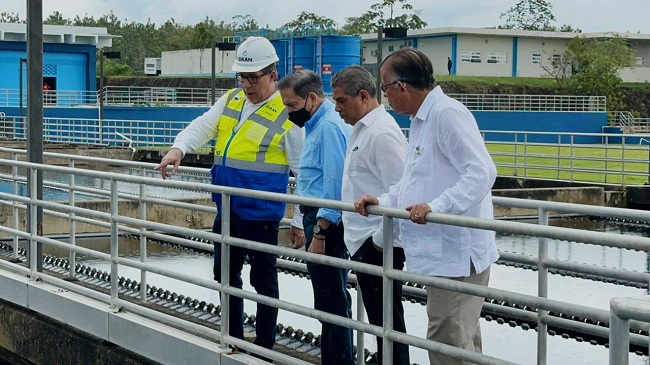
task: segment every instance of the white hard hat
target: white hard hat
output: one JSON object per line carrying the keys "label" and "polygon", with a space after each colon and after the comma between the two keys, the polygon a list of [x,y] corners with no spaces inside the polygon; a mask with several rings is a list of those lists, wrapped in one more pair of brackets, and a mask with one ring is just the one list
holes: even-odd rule
{"label": "white hard hat", "polygon": [[249,37],[237,48],[236,55],[236,59],[232,67],[232,71],[237,72],[257,72],[274,63],[280,61],[273,46],[269,40],[263,37]]}

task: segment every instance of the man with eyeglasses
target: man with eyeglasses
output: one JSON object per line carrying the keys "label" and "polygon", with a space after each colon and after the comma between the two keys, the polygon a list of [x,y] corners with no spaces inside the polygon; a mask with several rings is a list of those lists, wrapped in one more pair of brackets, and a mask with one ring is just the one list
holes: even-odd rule
{"label": "man with eyeglasses", "polygon": [[[445,95],[441,88],[434,83],[432,63],[425,54],[416,49],[405,48],[391,53],[380,66],[381,88],[395,112],[410,115],[411,124],[404,172],[400,180],[381,196],[364,195],[354,203],[357,211],[366,216],[365,205],[379,205],[404,209],[410,213],[410,220],[399,220],[400,237],[404,248],[407,270],[414,273],[445,278],[465,283],[488,286],[491,265],[499,258],[495,243],[495,232],[491,231],[426,222],[427,213],[452,214],[493,220],[491,189],[496,177],[496,168],[487,150],[472,113],[461,103]],[[434,287],[427,287],[428,339],[476,352],[483,352],[479,320],[484,298]],[[429,360],[432,365],[464,365],[468,362],[429,350]]]}
{"label": "man with eyeglasses", "polygon": [[[376,99],[377,89],[374,78],[367,70],[360,66],[354,65],[341,70],[332,77],[331,82],[335,109],[344,120],[354,128],[348,143],[344,166],[342,189],[342,201],[352,202],[363,194],[382,195],[401,178],[405,163],[406,138],[394,119]],[[384,246],[383,239],[382,216],[364,217],[356,213],[343,211],[344,240],[353,261],[383,266],[383,255],[380,248]],[[383,277],[357,272],[357,280],[369,322],[374,325],[382,327],[384,319],[383,312]],[[393,329],[402,332],[406,332],[402,299],[402,283],[396,279],[393,283]],[[410,365],[409,348],[405,344],[394,342],[391,365]],[[392,243],[394,242],[393,268],[400,270],[404,267],[405,256],[396,234]],[[377,347],[377,364],[383,364],[383,340],[379,335],[376,339]]]}
{"label": "man with eyeglasses", "polygon": [[[193,120],[176,138],[172,147],[157,167],[164,179],[170,176],[165,167],[172,165],[171,176],[176,172],[186,151],[194,151],[216,136],[214,163],[211,170],[212,183],[217,185],[282,193],[286,193],[290,168],[297,175],[300,155],[304,141],[304,132],[289,121],[288,113],[276,88],[278,56],[272,44],[264,37],[249,37],[238,47],[233,68],[241,87],[230,90],[215,103],[207,112]],[[285,203],[238,196],[231,196],[230,234],[234,237],[274,245],[278,244],[279,221],[284,217]],[[250,262],[250,281],[257,293],[279,299],[278,277],[276,266],[276,255],[237,247],[231,246],[229,268],[231,286],[242,288],[241,273],[246,256]],[[257,304],[255,344],[271,350],[275,342],[278,310],[270,306]],[[230,295],[229,335],[243,339],[243,299]],[[295,245],[304,245],[305,237],[302,228],[302,215],[296,211],[291,230],[291,242]],[[214,280],[221,281],[221,244],[214,242]],[[212,194],[219,213],[214,221],[213,232],[221,234],[221,194]]]}

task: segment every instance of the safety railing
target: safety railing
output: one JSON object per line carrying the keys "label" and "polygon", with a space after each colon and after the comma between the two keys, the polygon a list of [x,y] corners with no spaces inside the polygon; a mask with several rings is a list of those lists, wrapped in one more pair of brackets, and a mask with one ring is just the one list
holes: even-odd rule
{"label": "safety railing", "polygon": [[[393,280],[407,281],[507,302],[538,309],[532,316],[537,317],[537,364],[545,364],[548,347],[546,326],[551,325],[574,330],[606,334],[611,314],[606,310],[547,298],[548,286],[548,270],[552,268],[619,278],[631,278],[647,282],[648,274],[551,259],[548,255],[548,239],[581,242],[602,246],[650,252],[650,238],[548,226],[548,215],[550,211],[650,222],[650,212],[507,198],[494,198],[495,205],[535,209],[539,212],[538,224],[491,220],[431,213],[426,216],[427,222],[489,230],[538,237],[538,255],[535,259],[528,256],[502,252],[501,256],[516,257],[523,262],[534,262],[538,267],[538,295],[534,296],[498,289],[467,284],[440,278],[417,275],[392,269],[392,265],[379,267],[231,237],[228,227],[230,216],[229,203],[231,196],[242,196],[349,211],[355,211],[351,203],[301,197],[297,196],[154,178],[143,176],[155,165],[69,155],[69,167],[53,166],[17,161],[25,151],[12,151],[12,159],[0,159],[0,166],[11,167],[14,178],[17,170],[28,171],[30,190],[28,196],[21,196],[16,193],[0,193],[0,204],[27,211],[30,224],[29,229],[20,229],[16,218],[12,227],[0,226],[0,231],[14,238],[14,244],[18,246],[18,239],[27,240],[29,247],[29,268],[0,260],[3,269],[21,272],[33,280],[41,280],[105,303],[114,309],[118,308],[220,341],[223,349],[230,344],[283,363],[305,365],[304,361],[231,337],[225,324],[218,332],[203,326],[148,309],[118,297],[118,280],[121,266],[133,267],[141,271],[141,290],[146,287],[146,274],[151,272],[188,283],[219,291],[221,296],[223,319],[229,316],[228,298],[232,295],[383,338],[384,364],[391,363],[392,342],[396,341],[427,350],[438,352],[478,364],[513,364],[508,361],[431,341],[392,329],[392,311],[385,311],[384,327],[374,326],[359,320],[340,317],[282,300],[270,298],[230,286],[227,270],[220,283],[196,277],[147,263],[147,238],[176,242],[213,252],[212,245],[178,237],[194,237],[208,241],[222,243],[222,267],[227,267],[230,247],[238,247],[291,257],[384,277],[384,291],[390,294]],[[153,205],[188,208],[188,203],[148,197],[146,191],[153,188],[166,188],[221,193],[224,207],[221,217],[224,229],[221,235],[156,222],[147,212]],[[111,279],[110,296],[37,271],[39,245],[48,245],[111,262]],[[77,206],[73,198],[66,202],[54,202],[37,199],[39,172],[68,176],[70,191],[85,191],[74,182],[83,177],[101,178],[109,182],[110,212],[102,212]],[[623,358],[621,343],[626,342],[647,347],[649,338],[637,333],[650,330],[647,313],[639,316],[616,310],[617,314],[627,322],[634,333],[612,321],[618,337],[610,351],[619,351],[614,355],[617,361]],[[75,225],[81,222],[97,226],[110,233],[111,241],[110,254],[75,246],[73,238]],[[67,219],[72,234],[70,243],[40,235],[37,229],[39,209],[44,214]],[[384,242],[392,242],[394,219],[408,219],[408,211],[370,206],[369,213],[383,216]],[[119,234],[137,235],[141,238],[140,261],[131,260],[118,256]],[[93,161],[96,167],[102,164],[137,167],[141,176],[75,168],[76,161]],[[120,214],[119,201],[131,201],[141,205],[139,216],[135,218]],[[119,193],[120,182],[139,186],[138,193]],[[392,246],[387,246],[383,253],[385,262],[392,263]],[[214,213],[214,207],[190,205],[192,209]],[[384,308],[392,308],[392,294],[384,296]],[[594,323],[571,321],[572,317],[593,319]],[[563,313],[564,317],[550,317],[548,311]],[[141,291],[141,302],[147,298]],[[62,157],[57,154],[47,154],[52,157]],[[357,345],[362,349],[362,340]]]}
{"label": "safety railing", "polygon": [[481,130],[481,132],[500,176],[514,176],[530,178],[560,180],[572,182],[591,182],[603,184],[632,185],[642,185],[649,182],[650,162],[650,135],[646,134],[571,133]]}
{"label": "safety railing", "polygon": [[519,95],[497,94],[458,94],[454,93],[449,96],[456,99],[466,105],[470,110],[491,111],[533,111],[556,112],[606,112],[606,97],[602,96],[582,96],[560,95]]}
{"label": "safety railing", "polygon": [[[204,106],[208,106],[212,104],[211,89],[203,88],[183,88],[159,87],[107,86],[105,89],[105,105],[153,106],[161,107],[170,106],[186,106],[191,105]],[[215,99],[217,99],[225,94],[226,89],[215,89]]]}
{"label": "safety railing", "polygon": [[[464,103],[470,110],[485,111],[529,111],[552,112],[606,112],[606,98],[602,96],[541,95],[495,94],[465,94],[453,93],[448,95]],[[207,106],[211,105],[211,88],[149,87],[121,86],[105,86],[104,91],[104,104],[118,106]],[[44,93],[44,106],[59,106],[98,105],[98,91],[81,91],[51,90]],[[0,89],[0,106],[16,106],[20,105],[19,90],[9,89]],[[215,89],[215,99],[221,97],[228,89]],[[26,105],[26,91],[23,91],[23,105]],[[390,107],[385,99],[384,103],[389,109]]]}
{"label": "safety railing", "polygon": [[[94,106],[98,104],[98,92],[85,90],[43,90],[43,107],[64,107],[89,106]],[[0,106],[7,107],[12,107],[27,106],[27,89],[22,90],[22,105],[21,102],[21,94],[19,89],[0,89]]]}

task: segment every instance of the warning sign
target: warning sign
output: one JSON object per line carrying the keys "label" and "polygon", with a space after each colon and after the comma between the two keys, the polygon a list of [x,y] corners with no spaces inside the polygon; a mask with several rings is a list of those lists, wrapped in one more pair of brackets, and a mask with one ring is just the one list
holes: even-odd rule
{"label": "warning sign", "polygon": [[331,64],[323,64],[322,67],[322,74],[325,75],[331,75],[332,73],[332,68]]}

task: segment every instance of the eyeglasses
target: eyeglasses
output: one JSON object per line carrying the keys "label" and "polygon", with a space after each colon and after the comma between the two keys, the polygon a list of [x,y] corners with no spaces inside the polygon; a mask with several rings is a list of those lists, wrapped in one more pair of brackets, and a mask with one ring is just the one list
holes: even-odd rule
{"label": "eyeglasses", "polygon": [[401,81],[399,80],[392,82],[385,85],[384,84],[380,84],[380,86],[379,86],[382,92],[385,93],[387,91],[388,87]]}
{"label": "eyeglasses", "polygon": [[259,80],[262,77],[270,73],[271,72],[266,72],[259,75],[251,74],[253,75],[243,75],[240,73],[236,73],[236,78],[239,83],[241,83],[245,80],[249,82],[251,84],[256,84]]}

